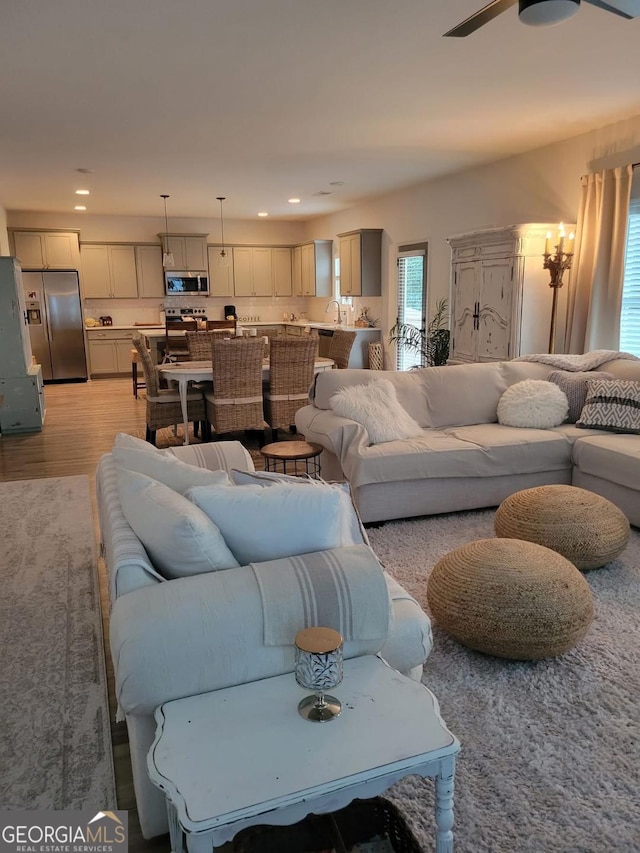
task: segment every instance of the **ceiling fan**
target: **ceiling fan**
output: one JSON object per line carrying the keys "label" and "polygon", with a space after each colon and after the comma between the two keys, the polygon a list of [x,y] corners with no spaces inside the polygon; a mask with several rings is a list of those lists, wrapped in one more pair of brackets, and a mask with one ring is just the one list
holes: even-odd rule
{"label": "ceiling fan", "polygon": [[[449,37],[465,37],[491,21],[500,14],[518,3],[519,9],[519,18],[523,23],[534,26],[552,25],[566,20],[579,10],[581,0],[492,0],[492,1],[458,25],[443,35]],[[617,3],[600,0],[584,0],[589,4],[630,20],[640,15],[640,0],[621,0]]]}

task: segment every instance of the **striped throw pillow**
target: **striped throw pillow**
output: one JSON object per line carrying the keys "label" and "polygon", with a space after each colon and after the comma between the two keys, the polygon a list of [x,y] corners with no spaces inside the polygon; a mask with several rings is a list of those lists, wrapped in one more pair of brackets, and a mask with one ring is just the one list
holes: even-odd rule
{"label": "striped throw pillow", "polygon": [[579,419],[576,423],[576,427],[599,429],[619,433],[640,434],[640,381],[615,379],[611,380],[589,379],[587,383],[587,396]]}

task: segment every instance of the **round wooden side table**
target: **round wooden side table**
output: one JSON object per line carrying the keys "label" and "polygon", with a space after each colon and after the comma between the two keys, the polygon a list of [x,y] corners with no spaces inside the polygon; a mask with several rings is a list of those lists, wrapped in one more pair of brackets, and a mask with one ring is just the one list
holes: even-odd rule
{"label": "round wooden side table", "polygon": [[263,446],[260,451],[265,460],[265,471],[294,475],[307,475],[314,479],[320,479],[320,464],[319,457],[322,451],[322,446],[304,441],[280,441]]}

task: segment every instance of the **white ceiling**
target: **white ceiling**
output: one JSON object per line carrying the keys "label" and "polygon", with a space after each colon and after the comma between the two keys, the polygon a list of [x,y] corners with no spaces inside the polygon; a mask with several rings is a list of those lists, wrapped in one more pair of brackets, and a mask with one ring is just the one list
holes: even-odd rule
{"label": "white ceiling", "polygon": [[[69,212],[78,201],[74,189],[89,187],[88,213],[152,216],[162,213],[161,193],[170,193],[169,216],[210,217],[218,215],[216,196],[226,196],[225,217],[247,218],[264,209],[277,218],[306,218],[348,207],[360,199],[549,143],[640,113],[640,18],[631,22],[583,3],[577,16],[555,28],[531,28],[520,24],[514,7],[466,39],[443,38],[441,34],[484,5],[484,0],[73,0],[1,0],[0,15],[0,204],[8,210]],[[91,168],[95,173],[83,179],[76,168]],[[303,199],[295,208],[286,201],[293,195]]]}

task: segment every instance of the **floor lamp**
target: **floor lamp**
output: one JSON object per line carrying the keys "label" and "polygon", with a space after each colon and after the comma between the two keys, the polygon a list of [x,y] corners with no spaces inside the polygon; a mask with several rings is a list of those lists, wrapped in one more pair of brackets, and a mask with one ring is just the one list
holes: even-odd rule
{"label": "floor lamp", "polygon": [[561,222],[558,228],[557,241],[554,253],[550,251],[552,247],[552,233],[547,231],[545,246],[543,268],[550,270],[551,278],[549,285],[553,291],[548,352],[555,353],[555,339],[558,293],[563,284],[563,275],[565,271],[571,268],[573,256],[574,235],[573,231],[566,237],[564,226]]}

